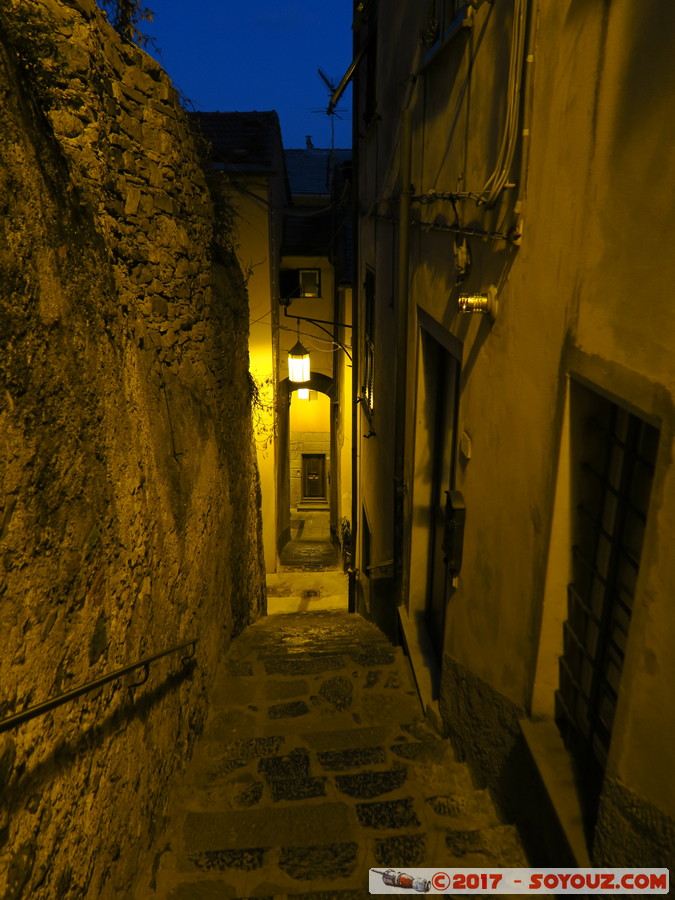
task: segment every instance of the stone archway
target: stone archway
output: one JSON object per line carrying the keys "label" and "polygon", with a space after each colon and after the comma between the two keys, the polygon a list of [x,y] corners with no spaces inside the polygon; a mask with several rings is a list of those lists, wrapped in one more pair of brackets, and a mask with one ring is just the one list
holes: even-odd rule
{"label": "stone archway", "polygon": [[[290,525],[291,515],[290,452],[290,402],[292,393],[299,386],[286,378],[278,383],[277,427],[278,431],[277,452],[277,552],[280,553],[291,537]],[[334,405],[336,401],[335,381],[322,373],[312,372],[309,381],[301,386],[326,395],[330,401],[330,455],[336,467],[339,463],[337,448]],[[337,531],[337,478],[333,476],[330,480],[328,491],[329,510],[331,534],[335,535]]]}

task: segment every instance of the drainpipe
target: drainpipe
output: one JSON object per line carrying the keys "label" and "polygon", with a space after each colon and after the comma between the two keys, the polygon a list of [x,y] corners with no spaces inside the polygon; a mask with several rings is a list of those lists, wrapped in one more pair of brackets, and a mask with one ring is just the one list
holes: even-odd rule
{"label": "drainpipe", "polygon": [[396,600],[398,605],[405,603],[404,570],[404,519],[406,486],[405,476],[406,422],[409,328],[409,248],[411,192],[412,112],[408,107],[401,112],[400,181],[398,270],[395,421],[394,500],[394,549]]}
{"label": "drainpipe", "polygon": [[[352,492],[350,548],[351,556],[348,574],[348,611],[355,614],[357,605],[357,579],[356,564],[359,533],[360,497],[360,461],[359,457],[360,441],[360,405],[358,401],[360,389],[360,332],[359,301],[360,297],[359,274],[359,256],[360,226],[358,197],[359,189],[359,132],[360,112],[358,108],[357,84],[353,87],[352,143],[352,214],[353,218],[352,271],[352,384],[351,395],[352,433]],[[353,23],[353,34],[354,48],[358,39],[357,30]]]}
{"label": "drainpipe", "polygon": [[524,66],[523,113],[522,117],[520,173],[518,179],[518,195],[514,210],[517,218],[516,229],[518,236],[517,243],[521,244],[523,225],[523,209],[526,201],[529,164],[532,112],[533,104],[534,66],[536,41],[537,11],[532,0],[526,0],[525,17],[527,33]]}
{"label": "drainpipe", "polygon": [[[354,216],[354,228],[352,298],[352,375],[351,403],[352,425],[352,502],[351,507],[350,564],[348,572],[348,612],[356,612],[357,602],[357,572],[356,568],[357,542],[359,534],[360,496],[360,460],[359,456],[360,442],[360,407],[358,401],[359,393],[360,339],[359,316],[358,253],[358,208],[355,203]],[[352,175],[355,193],[357,188],[355,158],[352,160]]]}

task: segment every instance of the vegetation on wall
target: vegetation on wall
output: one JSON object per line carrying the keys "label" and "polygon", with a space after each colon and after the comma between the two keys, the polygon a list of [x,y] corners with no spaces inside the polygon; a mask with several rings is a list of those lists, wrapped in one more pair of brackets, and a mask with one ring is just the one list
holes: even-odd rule
{"label": "vegetation on wall", "polygon": [[253,425],[256,446],[261,450],[266,450],[270,447],[275,434],[274,397],[274,381],[272,377],[258,378],[249,370],[249,387],[250,391]]}
{"label": "vegetation on wall", "polygon": [[217,664],[231,639],[265,608],[258,484],[252,442],[247,372],[247,298],[242,275],[224,249],[213,252],[214,210],[188,121],[167,76],[149,56],[119,36],[91,0],[0,0],[0,271],[0,601],[0,719],[187,638],[199,637],[193,676],[176,681],[172,659],[154,666],[148,684],[130,696],[120,683],[0,737],[0,898],[128,898],[156,824],[162,821],[170,780],[191,754]]}
{"label": "vegetation on wall", "polygon": [[142,6],[141,0],[100,0],[102,7],[109,13],[112,25],[119,34],[127,40],[136,43],[140,46],[144,47],[152,43],[152,39],[141,31],[141,23],[145,21],[153,22],[154,13],[149,8]]}
{"label": "vegetation on wall", "polygon": [[63,79],[66,68],[54,38],[54,22],[45,16],[44,8],[37,12],[37,8],[30,2],[4,4],[0,6],[0,40],[14,51],[18,68],[24,79],[26,84],[30,84],[33,94],[46,107],[51,106],[56,86]]}

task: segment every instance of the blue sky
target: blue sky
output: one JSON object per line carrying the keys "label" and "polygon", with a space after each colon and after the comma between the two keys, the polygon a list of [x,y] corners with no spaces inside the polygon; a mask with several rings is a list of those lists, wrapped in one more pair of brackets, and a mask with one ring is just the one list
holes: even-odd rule
{"label": "blue sky", "polygon": [[[305,147],[305,135],[312,135],[314,146],[329,147],[331,139],[331,122],[325,111],[330,93],[317,72],[318,67],[337,84],[351,62],[352,50],[351,13],[353,0],[315,0],[311,3],[293,0],[150,0],[142,0],[154,13],[154,22],[143,22],[142,30],[153,38],[159,49],[147,48],[160,62],[195,110],[243,111],[275,109],[279,114],[284,145],[287,149]],[[350,87],[339,104],[338,112],[344,113],[343,120],[335,119],[335,147],[349,147],[351,142],[351,91]]]}

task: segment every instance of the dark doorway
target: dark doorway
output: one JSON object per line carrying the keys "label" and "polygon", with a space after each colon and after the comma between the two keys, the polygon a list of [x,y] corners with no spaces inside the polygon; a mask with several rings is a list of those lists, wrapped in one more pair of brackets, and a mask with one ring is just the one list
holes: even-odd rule
{"label": "dark doorway", "polygon": [[426,372],[431,375],[428,396],[432,413],[431,420],[432,486],[429,546],[429,570],[425,614],[428,630],[437,656],[440,662],[443,648],[445,621],[445,612],[450,586],[450,579],[444,551],[445,522],[448,493],[454,489],[456,432],[460,364],[457,358],[422,329],[422,341]]}
{"label": "dark doorway", "polygon": [[326,500],[326,459],[325,454],[308,454],[302,453],[302,474],[301,478],[302,488],[302,500]]}

